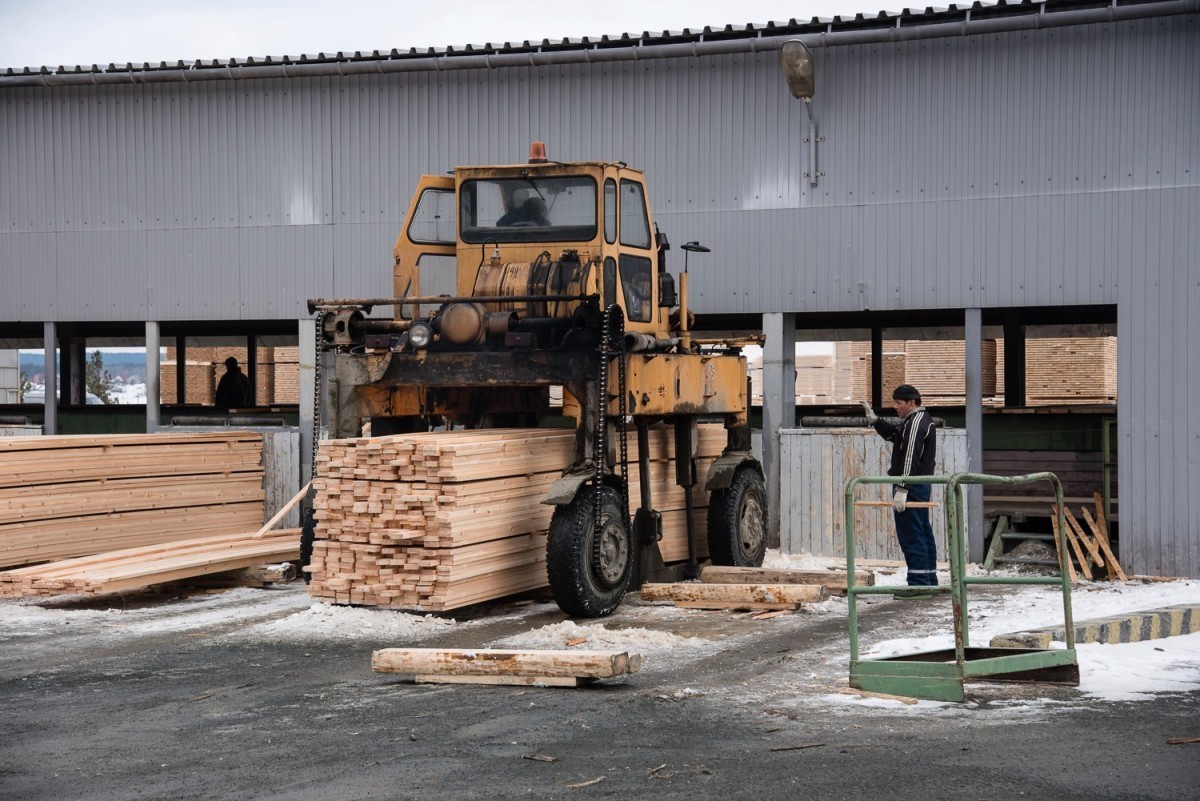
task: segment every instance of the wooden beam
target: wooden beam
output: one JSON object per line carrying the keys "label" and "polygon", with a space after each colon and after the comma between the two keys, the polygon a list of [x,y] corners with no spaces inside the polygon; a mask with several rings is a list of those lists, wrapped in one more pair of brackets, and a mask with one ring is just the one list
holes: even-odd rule
{"label": "wooden beam", "polygon": [[[702,568],[700,578],[703,583],[723,584],[815,584],[845,590],[847,582],[846,570],[814,570],[775,568],[756,568],[708,565]],[[876,583],[873,571],[855,571],[855,585],[872,586]]]}
{"label": "wooden beam", "polygon": [[479,649],[390,648],[375,651],[372,656],[372,670],[376,672],[436,676],[520,676],[536,679],[559,678],[610,678],[637,672],[641,665],[641,654],[614,651],[554,650],[513,650]]}
{"label": "wooden beam", "polygon": [[706,602],[710,601],[767,604],[784,604],[788,605],[823,601],[829,596],[827,590],[822,585],[788,584],[759,584],[652,583],[643,585],[642,596],[645,601]]}

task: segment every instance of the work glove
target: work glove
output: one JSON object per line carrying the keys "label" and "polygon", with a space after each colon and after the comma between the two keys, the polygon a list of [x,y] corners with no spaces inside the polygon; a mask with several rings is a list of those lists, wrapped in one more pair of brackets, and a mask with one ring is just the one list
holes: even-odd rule
{"label": "work glove", "polygon": [[895,491],[892,502],[893,508],[895,512],[900,513],[904,512],[906,508],[907,497],[908,493],[907,489],[901,488]]}
{"label": "work glove", "polygon": [[864,410],[867,421],[870,425],[874,425],[878,418],[867,401],[862,401],[861,404]]}

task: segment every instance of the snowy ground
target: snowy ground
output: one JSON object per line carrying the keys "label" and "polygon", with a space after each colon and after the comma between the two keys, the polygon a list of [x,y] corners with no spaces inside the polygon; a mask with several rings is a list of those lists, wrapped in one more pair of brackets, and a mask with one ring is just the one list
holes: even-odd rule
{"label": "snowy ground", "polygon": [[[752,622],[745,613],[689,611],[630,599],[615,616],[599,621],[566,621],[552,604],[538,603],[496,608],[489,617],[457,618],[312,603],[301,583],[266,590],[244,589],[175,598],[141,598],[137,604],[104,606],[76,599],[0,601],[0,645],[12,656],[52,656],[65,642],[45,635],[70,628],[69,648],[120,648],[123,643],[161,636],[215,636],[229,641],[356,642],[400,646],[452,641],[480,647],[515,648],[563,648],[570,641],[588,649],[626,649],[642,653],[645,679],[659,681],[686,666],[742,650],[773,632],[803,631],[824,620],[835,624],[846,617],[847,601],[840,597],[809,606],[801,613]],[[1080,644],[1078,649],[1082,680],[1076,698],[1082,701],[1131,701],[1200,689],[1200,633],[1133,644]],[[845,683],[849,644],[839,627],[825,641],[782,657],[776,675],[754,686],[763,703],[900,706],[895,702],[859,698],[834,692]],[[953,647],[949,600],[896,602],[885,596],[860,600],[860,620],[869,620],[876,609],[900,609],[891,624],[877,627],[861,641],[864,657]],[[1061,593],[1054,587],[973,588],[969,600],[969,623],[973,643],[986,643],[994,635],[1062,623]],[[1071,598],[1077,621],[1200,601],[1200,581],[1150,583],[1084,583],[1075,588]],[[771,555],[767,565],[811,568],[829,565],[829,560]],[[746,700],[747,688],[732,681],[723,688],[719,680],[704,693]],[[878,571],[877,584],[904,584],[903,571]],[[1022,703],[1026,711],[1040,702],[1031,697]],[[922,710],[937,705],[921,701]]]}

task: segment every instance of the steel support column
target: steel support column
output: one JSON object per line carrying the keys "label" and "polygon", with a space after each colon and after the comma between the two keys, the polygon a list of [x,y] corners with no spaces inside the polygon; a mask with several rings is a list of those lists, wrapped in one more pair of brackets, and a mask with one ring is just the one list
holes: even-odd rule
{"label": "steel support column", "polygon": [[158,322],[146,321],[145,326],[146,364],[146,433],[154,433],[160,428],[160,404],[161,400],[160,385],[160,331]]}
{"label": "steel support column", "polygon": [[44,362],[43,366],[44,384],[44,414],[43,433],[47,435],[53,435],[58,433],[57,407],[57,339],[56,322],[44,322]]}
{"label": "steel support column", "polygon": [[[982,440],[982,312],[980,308],[965,309],[965,363],[966,367],[965,410],[967,435],[968,471],[977,474],[983,473]],[[968,556],[970,561],[977,563],[984,559],[983,534],[982,484],[966,485],[966,519]]]}
{"label": "steel support column", "polygon": [[779,430],[796,426],[795,413],[795,368],[796,316],[790,313],[768,313],[763,315],[763,329],[765,340],[762,365],[763,387],[763,455],[766,473],[769,514],[769,547],[779,547],[783,523],[780,510],[781,481],[786,480],[781,474]]}

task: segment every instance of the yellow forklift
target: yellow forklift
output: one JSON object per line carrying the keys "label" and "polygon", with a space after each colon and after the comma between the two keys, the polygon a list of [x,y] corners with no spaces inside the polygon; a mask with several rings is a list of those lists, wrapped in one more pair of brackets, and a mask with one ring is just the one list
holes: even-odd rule
{"label": "yellow forklift", "polygon": [[[572,617],[600,617],[615,611],[625,593],[647,581],[698,574],[691,490],[699,482],[708,493],[708,547],[714,564],[760,566],[767,543],[766,496],[762,467],[751,454],[745,341],[702,340],[689,333],[686,268],[677,281],[666,269],[667,239],[652,222],[644,173],[620,163],[549,161],[543,143],[534,143],[528,164],[459,167],[450,175],[422,176],[394,248],[394,297],[308,301],[317,322],[318,351],[334,351],[329,416],[331,437],[360,437],[367,422],[372,436],[449,428],[532,427],[557,415],[575,417],[576,443],[573,460],[543,501],[556,507],[547,537],[547,574],[556,603]],[[675,427],[676,482],[685,489],[690,557],[685,565],[665,566],[658,548],[663,522],[653,507],[648,465],[648,427],[663,423]],[[728,432],[725,449],[704,478],[695,475],[696,424],[700,417],[721,417]],[[630,515],[628,428],[635,428],[641,461],[641,507]],[[562,388],[561,409],[551,403],[551,388]],[[381,307],[392,307],[390,318],[369,316]],[[696,243],[687,243],[685,251],[707,251]]]}

